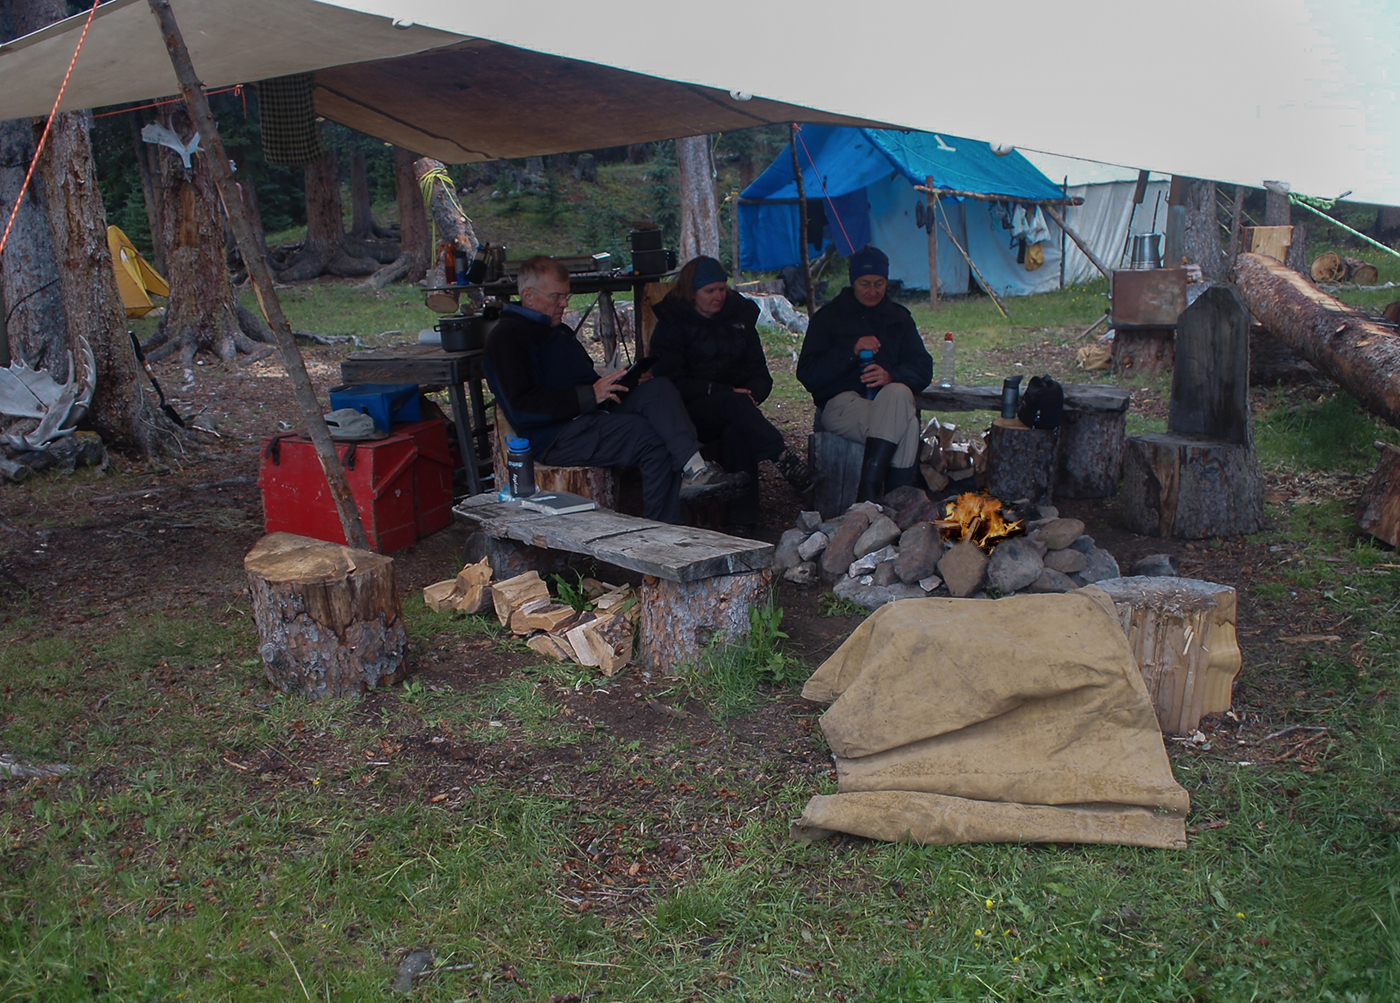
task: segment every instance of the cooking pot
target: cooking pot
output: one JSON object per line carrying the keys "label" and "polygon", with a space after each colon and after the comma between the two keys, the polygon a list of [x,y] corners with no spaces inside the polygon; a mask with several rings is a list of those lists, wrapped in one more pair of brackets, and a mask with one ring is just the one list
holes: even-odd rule
{"label": "cooking pot", "polygon": [[446,352],[462,352],[479,350],[484,347],[486,329],[485,318],[478,315],[453,315],[440,317],[434,329],[440,333],[442,350]]}
{"label": "cooking pot", "polygon": [[1132,243],[1131,262],[1131,268],[1135,270],[1158,269],[1162,266],[1160,244],[1162,235],[1157,233],[1134,235]]}

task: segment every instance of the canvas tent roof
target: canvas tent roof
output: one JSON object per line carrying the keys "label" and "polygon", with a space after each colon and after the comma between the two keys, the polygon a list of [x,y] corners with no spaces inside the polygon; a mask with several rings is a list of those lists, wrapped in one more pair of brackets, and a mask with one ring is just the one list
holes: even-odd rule
{"label": "canvas tent roof", "polygon": [[[1289,181],[1296,191],[1329,196],[1350,188],[1357,200],[1400,205],[1400,108],[1393,77],[1400,50],[1391,0],[1238,0],[1181,0],[1165,18],[1157,7],[1096,0],[1051,4],[1004,0],[957,6],[893,0],[881,6],[879,28],[848,30],[826,18],[794,18],[786,5],[717,0],[679,26],[654,4],[597,7],[545,0],[527,4],[443,3],[439,0],[171,0],[201,78],[210,86],[381,60],[467,43],[435,77],[414,75],[394,94],[384,94],[372,74],[344,73],[339,104],[326,92],[321,113],[369,133],[450,160],[544,152],[714,131],[788,119],[936,130],[1170,173],[1259,186],[1266,177]],[[65,108],[77,108],[170,95],[177,89],[153,19],[142,0],[113,0],[103,5],[75,71]],[[82,28],[80,16],[0,48],[0,119],[47,113]],[[1015,38],[1072,38],[1075,49],[1064,58],[1023,57]],[[1175,53],[1190,53],[1191,73],[1173,75],[1167,92],[1143,84]],[[540,54],[565,59],[553,86],[534,84],[529,69]],[[460,83],[460,116],[441,120],[442,93]],[[475,61],[491,46],[507,47],[480,68],[494,67],[505,79],[487,80]],[[1244,72],[1240,58],[1263,53],[1276,72]],[[930,33],[969,41],[929,51]]]}

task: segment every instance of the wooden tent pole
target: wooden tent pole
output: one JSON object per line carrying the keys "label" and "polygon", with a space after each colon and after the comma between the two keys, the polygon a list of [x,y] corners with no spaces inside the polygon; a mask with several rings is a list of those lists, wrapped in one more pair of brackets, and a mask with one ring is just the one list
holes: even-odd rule
{"label": "wooden tent pole", "polygon": [[1043,206],[1044,211],[1075,243],[1097,269],[1107,278],[1111,278],[1111,270],[1104,264],[1075,231],[1068,227],[1062,216],[1048,205]]}
{"label": "wooden tent pole", "polygon": [[807,217],[805,190],[796,150],[797,142],[797,125],[790,122],[790,150],[798,198],[800,261],[806,294],[806,310],[810,320],[813,316],[815,293],[812,289],[810,263],[808,248],[809,235]]}
{"label": "wooden tent pole", "polygon": [[247,267],[261,311],[273,332],[284,365],[291,380],[294,397],[308,426],[309,433],[326,477],[347,543],[352,547],[368,551],[369,545],[344,469],[337,454],[291,328],[276,297],[272,275],[235,184],[229,160],[216,127],[202,85],[195,72],[168,0],[147,0],[160,26],[186,106],[198,129],[202,145],[209,158],[241,256]]}
{"label": "wooden tent pole", "polygon": [[1078,206],[1084,204],[1084,199],[1079,197],[1035,200],[1013,196],[933,188],[931,184],[913,186],[915,191],[926,193],[932,191],[943,197],[953,197],[977,201],[998,202],[1010,202],[1028,206],[1046,206],[1061,205]]}
{"label": "wooden tent pole", "polygon": [[[930,308],[936,311],[939,305],[938,294],[938,264],[937,227],[927,227],[928,261],[930,292]],[[931,191],[925,192],[926,214],[937,212],[934,205],[938,197]],[[933,176],[926,176],[926,184],[932,190],[934,181]]]}
{"label": "wooden tent pole", "polygon": [[968,253],[957,240],[947,222],[946,211],[942,210],[941,201],[936,201],[935,206],[942,214],[943,218],[939,225],[941,226],[955,247],[968,263],[969,267],[981,285],[988,293],[1005,319],[1010,319],[1009,314],[1001,300],[991,286],[982,275]]}

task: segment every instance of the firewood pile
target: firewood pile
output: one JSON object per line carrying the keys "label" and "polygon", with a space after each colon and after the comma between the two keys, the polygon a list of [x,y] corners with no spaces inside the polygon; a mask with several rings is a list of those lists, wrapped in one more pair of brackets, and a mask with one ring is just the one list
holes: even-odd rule
{"label": "firewood pile", "polygon": [[[991,496],[968,491],[948,501],[934,501],[923,489],[902,486],[879,501],[857,503],[837,518],[823,521],[817,512],[801,512],[796,526],[783,534],[774,557],[773,572],[796,584],[828,583],[835,594],[871,610],[891,601],[941,594],[964,598],[981,594],[1062,593],[1122,574],[1114,556],[1096,545],[1080,520],[1061,517],[1053,506],[1019,502],[1006,505]],[[1161,554],[1142,559],[1132,569],[1134,575],[1176,575],[1175,560]]]}
{"label": "firewood pile", "polygon": [[436,612],[452,610],[475,614],[491,607],[502,625],[521,638],[533,650],[554,659],[599,668],[605,676],[612,676],[632,659],[639,610],[635,591],[631,586],[610,584],[584,577],[571,604],[551,596],[548,586],[535,570],[493,584],[488,560],[466,566],[455,578],[425,587],[424,602]]}
{"label": "firewood pile", "polygon": [[1334,283],[1349,282],[1364,286],[1377,284],[1379,277],[1378,269],[1373,265],[1361,259],[1339,255],[1334,251],[1328,250],[1314,259],[1310,266],[1310,275],[1316,283]]}

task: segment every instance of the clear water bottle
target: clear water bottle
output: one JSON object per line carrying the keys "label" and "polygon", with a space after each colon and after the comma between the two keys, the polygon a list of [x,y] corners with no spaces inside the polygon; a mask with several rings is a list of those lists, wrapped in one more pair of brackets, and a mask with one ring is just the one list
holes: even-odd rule
{"label": "clear water bottle", "polygon": [[[868,349],[861,349],[858,354],[859,363],[858,368],[863,375],[866,367],[872,363],[874,358],[874,352]],[[864,386],[864,398],[873,400],[876,396],[879,388],[868,386]]]}
{"label": "clear water bottle", "polygon": [[952,332],[945,332],[939,363],[938,382],[939,387],[950,388],[955,385],[955,348]]}
{"label": "clear water bottle", "polygon": [[507,455],[506,457],[507,481],[498,498],[502,501],[529,497],[536,492],[533,463],[529,440],[513,436],[506,436]]}

